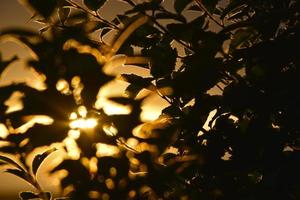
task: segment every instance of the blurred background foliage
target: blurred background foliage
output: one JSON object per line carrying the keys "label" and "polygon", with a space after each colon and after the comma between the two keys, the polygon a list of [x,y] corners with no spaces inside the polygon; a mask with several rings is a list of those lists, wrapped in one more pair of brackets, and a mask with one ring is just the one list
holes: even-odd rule
{"label": "blurred background foliage", "polygon": [[[15,83],[0,87],[1,163],[7,166],[6,172],[16,175],[33,186],[37,190],[20,193],[20,199],[106,199],[246,199],[300,199],[300,139],[298,123],[300,118],[299,77],[299,10],[299,1],[293,0],[174,0],[167,2],[160,0],[139,1],[119,0],[119,4],[127,4],[128,9],[109,20],[102,17],[101,12],[110,0],[85,0],[81,2],[69,0],[22,0],[23,4],[32,10],[32,20],[44,24],[39,32],[16,28],[0,31],[0,40],[12,39],[28,47],[32,55],[25,63],[27,67],[39,74],[43,81],[41,88],[35,88],[24,83]],[[61,194],[57,197],[44,190],[36,178],[40,166],[49,155],[58,151],[64,159],[48,173],[54,174],[64,170],[65,174],[60,180]],[[98,90],[115,79],[126,81],[128,85],[122,96],[113,96],[106,99],[123,108],[118,114],[105,112]],[[152,121],[141,120],[142,105],[150,93],[156,93],[168,106],[163,109],[160,116]],[[136,73],[128,73],[117,76],[107,72],[115,67],[133,65],[149,71],[148,77]],[[20,107],[12,110],[7,102],[15,93],[19,93]],[[0,56],[0,73],[20,58],[14,57],[4,61]],[[40,147],[47,147],[45,151],[29,159],[33,151]]]}

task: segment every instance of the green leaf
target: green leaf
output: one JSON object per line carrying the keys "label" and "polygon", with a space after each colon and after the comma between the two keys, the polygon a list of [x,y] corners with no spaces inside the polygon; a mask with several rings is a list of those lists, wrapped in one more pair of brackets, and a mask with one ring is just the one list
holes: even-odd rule
{"label": "green leaf", "polygon": [[24,169],[17,163],[11,159],[5,156],[1,156],[0,154],[0,161],[2,161],[15,167],[16,167],[21,170],[24,171]]}
{"label": "green leaf", "polygon": [[36,155],[32,163],[32,171],[35,176],[37,172],[37,171],[42,163],[46,158],[47,157],[52,153],[58,149],[54,148],[51,148],[53,149],[50,149],[41,154]]}
{"label": "green leaf", "polygon": [[47,19],[51,16],[55,9],[57,5],[58,1],[56,0],[23,0],[28,4],[38,13],[42,16],[46,18]]}
{"label": "green leaf", "polygon": [[175,0],[174,5],[174,7],[177,13],[181,13],[187,6],[188,4],[192,2],[192,0]]}
{"label": "green leaf", "polygon": [[85,0],[83,1],[86,6],[91,10],[96,11],[102,7],[106,1],[107,0]]}

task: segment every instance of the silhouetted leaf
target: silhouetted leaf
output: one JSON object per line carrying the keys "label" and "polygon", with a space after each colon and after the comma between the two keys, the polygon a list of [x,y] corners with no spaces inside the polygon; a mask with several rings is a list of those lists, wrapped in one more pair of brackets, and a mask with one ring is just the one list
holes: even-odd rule
{"label": "silhouetted leaf", "polygon": [[174,3],[174,7],[177,13],[181,13],[187,6],[188,4],[192,2],[192,0],[175,0]]}
{"label": "silhouetted leaf", "polygon": [[0,56],[0,78],[2,73],[7,67],[8,66],[15,61],[19,59],[17,58],[19,57],[15,56],[8,60],[2,60],[1,57],[1,53]]}
{"label": "silhouetted leaf", "polygon": [[135,98],[143,88],[143,87],[138,86],[133,84],[130,84],[125,90],[125,94],[132,98]]}
{"label": "silhouetted leaf", "polygon": [[0,160],[6,163],[7,164],[9,164],[17,168],[22,171],[24,171],[23,167],[22,167],[16,162],[12,160],[12,159],[5,156],[1,156],[0,154]]}
{"label": "silhouetted leaf", "polygon": [[49,18],[51,16],[55,9],[57,5],[58,1],[56,0],[23,0],[27,3],[33,8],[42,16],[46,18]]}
{"label": "silhouetted leaf", "polygon": [[41,199],[41,198],[45,200],[51,200],[51,196],[52,196],[50,192],[35,193],[31,192],[21,192],[19,195],[22,200],[26,200]]}
{"label": "silhouetted leaf", "polygon": [[143,88],[147,89],[152,85],[151,80],[152,82],[153,78],[147,78],[141,77],[137,75],[133,74],[122,74],[121,77],[122,80],[126,80],[125,81],[130,83],[130,84],[126,89],[125,91],[129,96],[134,98]]}
{"label": "silhouetted leaf", "polygon": [[175,14],[168,12],[169,13],[164,12],[162,13],[158,13],[154,16],[158,19],[172,19],[185,23],[186,21],[186,20],[183,16]]}
{"label": "silhouetted leaf", "polygon": [[160,1],[156,0],[154,0],[154,1],[142,3],[141,4],[137,4],[135,7],[130,10],[126,11],[125,14],[139,13],[143,13],[148,10],[155,10],[159,8]]}
{"label": "silhouetted leaf", "polygon": [[159,78],[169,74],[174,70],[177,55],[177,51],[171,47],[169,43],[165,42],[162,42],[159,44],[151,47],[143,52],[145,55],[150,57],[151,58],[150,67],[151,75],[155,78]]}
{"label": "silhouetted leaf", "polygon": [[90,9],[94,11],[96,11],[104,5],[104,3],[108,0],[84,0],[84,4]]}
{"label": "silhouetted leaf", "polygon": [[39,198],[39,195],[35,193],[31,192],[21,192],[19,195],[22,200],[27,200]]}
{"label": "silhouetted leaf", "polygon": [[46,151],[41,154],[39,154],[35,156],[33,161],[32,164],[32,171],[35,176],[37,172],[37,171],[44,160],[52,153],[58,149],[55,148],[51,148],[53,149],[50,149]]}
{"label": "silhouetted leaf", "polygon": [[112,97],[108,99],[112,101],[113,101],[119,104],[125,105],[129,105],[135,102],[133,101],[135,100],[129,99],[131,98],[119,97]]}
{"label": "silhouetted leaf", "polygon": [[31,176],[24,171],[17,169],[6,169],[5,172],[8,173],[12,174],[24,180],[28,183],[34,186],[34,181],[33,181]]}

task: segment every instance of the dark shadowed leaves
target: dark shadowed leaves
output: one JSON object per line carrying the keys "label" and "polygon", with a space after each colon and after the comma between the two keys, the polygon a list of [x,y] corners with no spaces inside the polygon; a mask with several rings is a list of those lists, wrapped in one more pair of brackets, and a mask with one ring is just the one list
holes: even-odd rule
{"label": "dark shadowed leaves", "polygon": [[37,172],[37,171],[42,163],[49,155],[55,151],[56,151],[56,148],[51,148],[53,149],[50,149],[41,154],[39,154],[35,156],[33,161],[32,164],[32,171],[35,176]]}
{"label": "dark shadowed leaves", "polygon": [[167,40],[162,42],[158,44],[149,48],[148,50],[144,49],[144,52],[143,52],[145,56],[149,56],[151,58],[150,69],[151,75],[155,78],[159,78],[168,75],[174,70],[176,61],[177,53],[176,49],[173,49]]}

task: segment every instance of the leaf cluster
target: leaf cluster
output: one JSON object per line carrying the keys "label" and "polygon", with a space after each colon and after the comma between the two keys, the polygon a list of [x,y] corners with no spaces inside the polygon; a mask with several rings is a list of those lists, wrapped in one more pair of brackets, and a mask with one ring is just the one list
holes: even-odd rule
{"label": "leaf cluster", "polygon": [[[36,14],[32,19],[44,23],[45,27],[39,33],[16,29],[0,31],[0,38],[11,37],[28,46],[35,56],[26,61],[29,67],[45,77],[46,89],[38,90],[21,83],[0,87],[0,120],[9,130],[7,137],[0,139],[8,145],[0,147],[0,152],[15,155],[16,161],[4,155],[0,157],[1,162],[12,165],[7,171],[25,180],[38,189],[38,193],[24,192],[19,195],[23,199],[53,199],[50,193],[42,190],[36,179],[36,174],[43,160],[55,150],[51,149],[36,156],[30,167],[26,163],[26,158],[35,148],[60,142],[66,155],[61,163],[49,172],[53,174],[63,169],[69,173],[61,180],[62,196],[72,199],[237,199],[299,199],[300,176],[299,165],[299,132],[298,121],[300,117],[299,102],[299,43],[299,2],[294,0],[275,1],[243,0],[220,1],[216,0],[170,0],[172,10],[161,0],[135,2],[130,0],[122,0],[119,4],[126,4],[129,8],[110,21],[101,17],[101,12],[111,0],[84,0],[81,4],[71,0],[25,0]],[[129,84],[124,92],[127,96],[110,97],[109,100],[130,110],[127,114],[107,114],[104,108],[96,105],[99,90],[116,78],[104,72],[106,67],[111,66],[116,56],[125,54],[126,59],[119,65],[134,65],[150,72],[147,78],[136,73],[122,74],[120,78]],[[168,105],[156,120],[145,122],[140,119],[144,98],[140,94],[143,89],[161,97]],[[17,128],[24,124],[29,116],[43,115],[51,118],[52,122],[48,124],[36,123],[23,133],[18,133]],[[5,101],[16,91],[22,92],[23,109],[8,113]],[[69,126],[72,114],[83,119],[95,119],[98,123],[91,129]],[[19,58],[15,57],[4,61],[0,59],[0,72]],[[68,145],[71,141],[79,150],[78,157],[72,157],[72,150]],[[81,132],[77,137],[71,136],[70,131]],[[91,39],[91,34],[98,34],[98,40]],[[192,20],[188,15],[191,11],[196,15]],[[105,37],[112,37],[111,42],[106,42]],[[85,108],[84,115],[79,108]]]}

